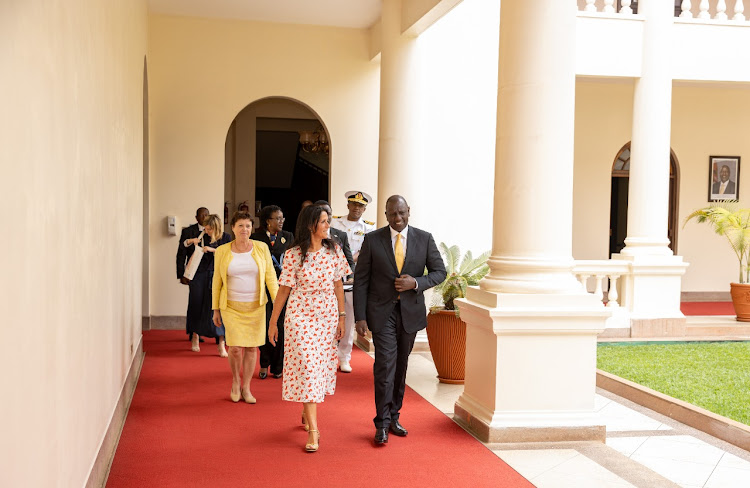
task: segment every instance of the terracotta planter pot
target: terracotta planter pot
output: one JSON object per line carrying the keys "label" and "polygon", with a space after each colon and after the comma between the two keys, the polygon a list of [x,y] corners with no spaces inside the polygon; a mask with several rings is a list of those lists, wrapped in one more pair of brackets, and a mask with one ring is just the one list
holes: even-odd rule
{"label": "terracotta planter pot", "polygon": [[463,384],[465,375],[466,333],[466,324],[452,311],[442,311],[428,314],[427,336],[431,352],[438,374],[439,381],[443,383],[456,384]]}
{"label": "terracotta planter pot", "polygon": [[730,290],[736,315],[737,315],[736,320],[744,322],[750,322],[750,284],[730,283]]}

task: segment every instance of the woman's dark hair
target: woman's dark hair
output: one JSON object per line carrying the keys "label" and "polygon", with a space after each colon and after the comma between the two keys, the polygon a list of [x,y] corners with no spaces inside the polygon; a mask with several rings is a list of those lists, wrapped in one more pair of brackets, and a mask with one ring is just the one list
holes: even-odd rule
{"label": "woman's dark hair", "polygon": [[253,218],[252,217],[249,213],[245,212],[239,212],[239,211],[234,213],[231,220],[230,226],[233,227],[237,221],[242,220],[248,220],[252,223],[253,222]]}
{"label": "woman's dark hair", "polygon": [[[321,206],[315,205],[311,205],[302,209],[298,217],[295,236],[295,240],[292,246],[299,246],[302,254],[301,264],[305,262],[306,254],[312,245],[311,236],[311,229],[316,231],[318,225],[321,213],[326,212]],[[322,243],[324,247],[335,251],[336,245],[331,239],[323,239]]]}
{"label": "woman's dark hair", "polygon": [[261,231],[267,231],[267,220],[271,218],[274,212],[281,211],[283,210],[277,205],[269,205],[264,207],[260,210],[259,217],[260,222],[259,225]]}

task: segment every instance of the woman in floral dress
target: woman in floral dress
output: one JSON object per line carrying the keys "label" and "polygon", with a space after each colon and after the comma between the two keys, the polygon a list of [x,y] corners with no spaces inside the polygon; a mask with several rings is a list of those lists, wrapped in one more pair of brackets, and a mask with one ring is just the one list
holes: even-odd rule
{"label": "woman in floral dress", "polygon": [[326,395],[333,394],[335,390],[337,365],[337,340],[343,336],[345,321],[344,295],[342,278],[351,273],[341,248],[328,237],[331,216],[319,206],[307,206],[299,215],[294,246],[285,253],[278,291],[269,325],[268,338],[274,346],[278,338],[277,322],[282,308],[288,299],[285,321],[283,384],[282,399],[303,403],[302,419],[308,434],[308,441],[305,446],[307,452],[317,452],[320,437],[317,421],[317,404],[323,402]]}

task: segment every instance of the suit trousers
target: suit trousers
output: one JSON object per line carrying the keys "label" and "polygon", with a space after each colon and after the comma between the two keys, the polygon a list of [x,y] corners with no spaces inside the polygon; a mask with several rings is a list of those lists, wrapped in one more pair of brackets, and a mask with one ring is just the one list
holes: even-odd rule
{"label": "suit trousers", "polygon": [[283,370],[284,340],[284,332],[285,306],[281,311],[277,324],[278,328],[277,346],[273,346],[268,339],[268,331],[269,323],[273,308],[273,303],[269,300],[266,305],[266,339],[265,344],[259,347],[260,353],[260,368],[269,368],[270,374],[281,374]]}
{"label": "suit trousers", "polygon": [[416,338],[416,332],[410,334],[404,330],[400,305],[398,302],[386,323],[380,330],[372,333],[373,342],[375,347],[375,360],[373,369],[374,375],[376,414],[374,421],[376,428],[388,428],[391,422],[398,420],[403,401],[408,360]]}

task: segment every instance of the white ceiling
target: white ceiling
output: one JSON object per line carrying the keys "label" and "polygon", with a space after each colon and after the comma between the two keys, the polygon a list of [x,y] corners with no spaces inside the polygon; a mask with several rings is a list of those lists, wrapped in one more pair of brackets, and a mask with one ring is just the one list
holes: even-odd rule
{"label": "white ceiling", "polygon": [[381,10],[381,0],[148,0],[149,10],[155,13],[182,16],[223,18],[285,23],[357,28],[368,28],[379,19]]}

